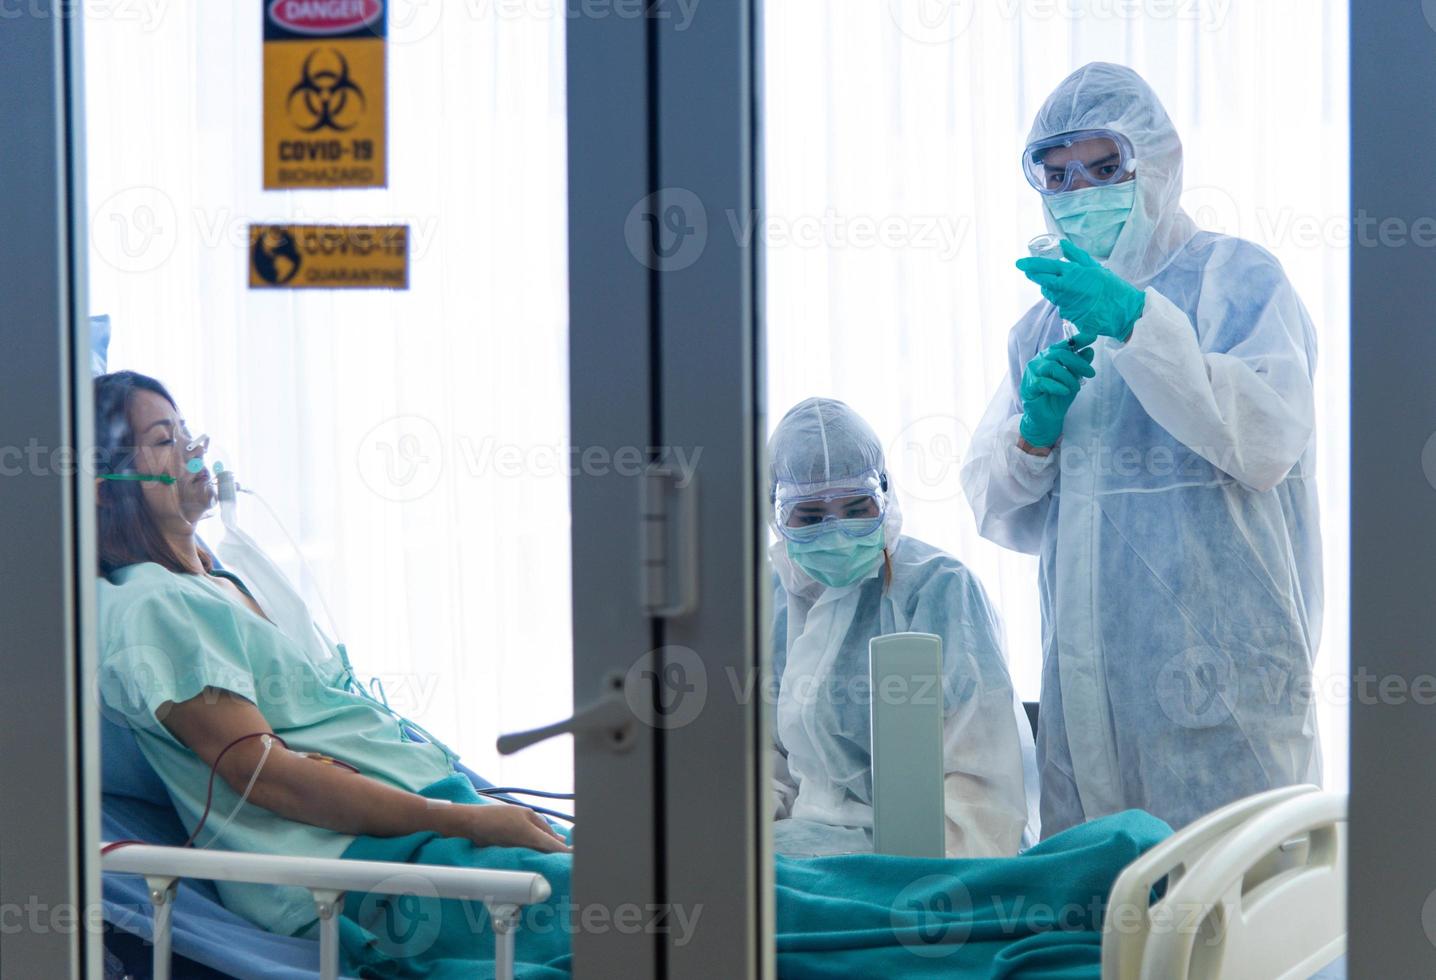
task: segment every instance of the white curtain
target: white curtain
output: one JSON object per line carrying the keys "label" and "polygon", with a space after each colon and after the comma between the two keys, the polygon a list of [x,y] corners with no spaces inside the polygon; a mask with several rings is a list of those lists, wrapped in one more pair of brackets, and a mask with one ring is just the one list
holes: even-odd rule
{"label": "white curtain", "polygon": [[1347,116],[1346,4],[1337,0],[1183,0],[1139,3],[1094,0],[768,0],[764,17],[768,424],[804,396],[829,395],[850,402],[884,437],[909,532],[952,552],[976,571],[1004,616],[1011,669],[1023,698],[1036,699],[1041,672],[1035,561],[981,540],[956,478],[966,440],[1005,373],[1007,330],[1039,295],[1012,267],[1030,237],[1045,230],[1038,200],[1019,172],[1018,161],[1031,120],[1047,94],[1069,71],[1096,59],[1130,65],[1150,81],[1165,103],[1186,145],[1186,206],[1201,226],[1255,240],[1279,257],[1316,322],[1321,350],[1316,393],[1327,603],[1315,688],[1329,788],[1346,787],[1348,483]]}
{"label": "white curtain", "polygon": [[[499,782],[562,790],[572,787],[571,741],[562,738],[504,760],[494,752],[495,735],[556,720],[571,712],[567,459],[567,347],[565,98],[562,8],[552,4],[392,2],[388,53],[389,173],[387,190],[261,191],[261,4],[251,3],[93,4],[85,21],[91,310],[113,317],[110,366],[151,373],[170,387],[194,432],[209,431],[217,458],[264,496],[297,539],[318,581],[309,579],[264,509],[242,496],[241,521],[304,589],[313,609],[326,597],[359,673],[379,675],[392,704],[451,744],[474,769]],[[248,291],[247,226],[251,222],[407,223],[411,230],[411,288],[406,291]]]}

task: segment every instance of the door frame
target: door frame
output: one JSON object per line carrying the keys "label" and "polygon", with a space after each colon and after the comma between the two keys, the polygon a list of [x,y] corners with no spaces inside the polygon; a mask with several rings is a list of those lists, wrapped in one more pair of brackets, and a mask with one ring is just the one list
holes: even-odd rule
{"label": "door frame", "polygon": [[760,113],[760,4],[746,0],[700,8],[687,30],[659,22],[656,179],[665,216],[673,207],[702,209],[688,218],[707,235],[686,240],[683,249],[699,248],[691,263],[683,250],[658,277],[662,443],[701,448],[697,545],[700,563],[696,610],[664,623],[664,642],[672,660],[703,664],[698,686],[702,709],[666,732],[663,764],[667,898],[679,908],[703,909],[702,925],[687,944],[667,948],[669,976],[776,977],[774,945],[774,861],[771,842],[770,581],[763,552],[767,542],[765,373],[761,308],[763,273]]}
{"label": "door frame", "polygon": [[[631,204],[648,194],[649,40],[643,19],[577,17],[566,20],[568,184],[570,441],[580,462],[592,446],[612,460],[620,448],[653,446],[652,317],[649,274],[624,248],[624,223]],[[662,844],[655,772],[660,745],[655,730],[640,724],[629,724],[627,748],[615,752],[602,731],[574,733],[574,781],[581,822],[575,827],[572,887],[577,909],[572,937],[575,977],[660,978],[661,940],[651,929],[635,934],[583,926],[586,907],[611,916],[628,905],[650,906],[661,899]],[[576,712],[609,696],[610,675],[630,677],[630,665],[658,646],[655,623],[642,610],[638,546],[640,481],[578,466],[570,482],[573,658],[573,699]]]}
{"label": "door frame", "polygon": [[0,652],[8,677],[0,692],[0,906],[4,936],[0,961],[2,975],[98,979],[103,961],[99,932],[91,929],[100,902],[98,716],[87,696],[94,673],[94,491],[84,474],[85,448],[93,445],[87,310],[81,21],[77,5],[56,2],[28,5],[0,20],[0,64],[6,65],[7,83],[0,87],[0,115],[6,135],[0,142],[0,228],[0,369],[0,579]]}
{"label": "door frame", "polygon": [[[610,677],[621,676],[634,723],[625,750],[613,752],[602,729],[575,738],[575,780],[583,817],[577,833],[573,886],[580,912],[597,905],[607,916],[635,902],[666,910],[667,920],[636,935],[576,929],[575,966],[578,977],[774,977],[771,832],[768,826],[765,593],[758,563],[764,508],[758,480],[764,436],[759,310],[761,241],[733,234],[728,216],[758,214],[757,9],[753,0],[696,8],[685,23],[673,4],[655,3],[640,17],[568,17],[568,87],[571,436],[580,460],[586,447],[642,446],[652,465],[691,464],[697,480],[652,475],[636,482],[580,472],[571,481],[575,706],[600,702]],[[652,610],[655,577],[666,613]],[[662,223],[674,215],[682,232],[669,233]]]}
{"label": "door frame", "polygon": [[[1348,867],[1349,975],[1355,977],[1436,976],[1436,851],[1426,845],[1436,804],[1436,771],[1419,747],[1436,747],[1436,707],[1415,700],[1414,682],[1431,675],[1436,613],[1430,594],[1436,575],[1436,392],[1429,366],[1436,361],[1436,334],[1431,330],[1436,294],[1432,249],[1412,242],[1420,222],[1430,225],[1436,212],[1436,191],[1412,176],[1411,162],[1436,158],[1436,119],[1432,119],[1430,93],[1436,90],[1436,3],[1353,3],[1350,13],[1352,234],[1351,261],[1351,448],[1350,668],[1379,679],[1403,679],[1411,697],[1351,698],[1350,846]],[[1401,229],[1401,241],[1388,239],[1388,228]],[[1411,110],[1427,106],[1426,119]]]}

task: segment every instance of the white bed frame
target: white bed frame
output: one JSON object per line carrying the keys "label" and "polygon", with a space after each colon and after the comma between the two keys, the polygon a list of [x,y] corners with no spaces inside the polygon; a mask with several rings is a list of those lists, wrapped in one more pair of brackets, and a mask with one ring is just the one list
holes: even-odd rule
{"label": "white bed frame", "polygon": [[310,858],[134,844],[120,847],[102,856],[102,871],[144,876],[154,909],[153,932],[153,980],[171,980],[172,918],[177,881],[184,878],[306,887],[313,895],[320,924],[320,980],[336,980],[339,976],[338,918],[344,894],[352,891],[481,901],[491,917],[496,937],[496,975],[499,980],[512,980],[514,967],[514,934],[522,907],[547,900],[551,893],[550,885],[540,874],[387,862]]}
{"label": "white bed frame", "polygon": [[[1143,855],[1126,868],[1113,887],[1106,918],[1102,954],[1102,980],[1306,980],[1343,953],[1346,947],[1346,795],[1323,793],[1310,785],[1268,791],[1233,803],[1193,823]],[[1152,886],[1166,878],[1165,894],[1155,902],[1150,901]]]}

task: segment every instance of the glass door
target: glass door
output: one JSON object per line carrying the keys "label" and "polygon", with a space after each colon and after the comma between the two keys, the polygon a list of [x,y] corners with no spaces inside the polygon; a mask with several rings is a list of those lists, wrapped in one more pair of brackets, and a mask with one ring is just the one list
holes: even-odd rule
{"label": "glass door", "polygon": [[[98,975],[105,955],[149,957],[140,940],[101,938],[100,896],[124,898],[94,860],[101,837],[179,845],[114,802],[138,785],[186,832],[207,818],[171,805],[156,740],[201,753],[143,703],[134,727],[114,683],[145,701],[150,686],[115,665],[145,645],[182,677],[190,647],[126,640],[117,606],[135,568],[236,605],[243,630],[258,630],[314,684],[291,686],[278,673],[229,678],[277,734],[306,712],[317,723],[331,695],[363,708],[385,748],[423,761],[385,769],[364,757],[373,740],[325,747],[288,739],[402,791],[428,794],[452,768],[471,792],[537,809],[577,853],[544,873],[554,894],[518,921],[519,961],[569,963],[581,975],[660,976],[666,943],[689,940],[697,920],[666,911],[659,739],[651,698],[662,618],[689,607],[693,577],[666,579],[639,549],[650,520],[691,485],[695,455],[660,450],[651,268],[624,238],[627,213],[651,191],[647,17],[567,18],[561,6],[251,4],[6,18],[7,61],[39,81],[5,96],[27,139],[6,145],[6,173],[31,175],[5,203],[29,244],[7,255],[5,446],[39,446],[3,495],[8,553],[36,556],[28,565],[5,561],[6,609],[25,621],[6,645],[7,662],[29,678],[4,695],[40,752],[5,751],[5,795],[5,906],[96,910],[92,929],[31,929],[5,944],[5,975]],[[326,811],[305,818],[219,785],[213,847],[256,851],[267,839],[224,838],[259,811],[312,838],[302,855],[339,857],[350,838],[391,840]],[[183,474],[137,462],[136,402],[161,410],[183,455]],[[398,904],[375,948],[391,957],[437,955],[424,913]],[[235,972],[248,944],[179,939],[176,962]],[[220,897],[254,927],[283,932],[279,906]],[[143,544],[156,525],[197,567]],[[467,926],[490,960],[494,931],[480,910]],[[635,87],[630,106],[594,81]],[[143,527],[116,525],[123,501]],[[583,724],[541,729],[576,712]]]}
{"label": "glass door", "polygon": [[[769,471],[758,475],[775,507],[767,540],[774,578],[774,848],[787,858],[899,849],[884,846],[883,769],[930,774],[908,785],[930,857],[1008,857],[1073,827],[1138,808],[1179,830],[1229,802],[1278,786],[1313,783],[1340,794],[1348,788],[1349,637],[1350,352],[1346,4],[1168,4],[894,3],[769,3],[763,8],[763,209],[753,227],[764,251],[763,345]],[[905,743],[883,755],[883,718],[916,706],[883,697],[876,638],[914,631],[942,639],[940,761]],[[1188,379],[1138,367],[1158,321],[1129,317],[1068,346],[1071,324],[1095,325],[1058,276],[1090,277],[1148,312],[1169,301]],[[892,918],[917,930],[914,956],[966,956],[940,941],[945,914],[988,899],[914,881]],[[1321,146],[1296,173],[1285,145]],[[1086,249],[1039,255],[1041,235]]]}
{"label": "glass door", "polygon": [[[96,369],[136,371],[164,382],[194,431],[210,434],[206,465],[230,472],[238,489],[232,522],[294,586],[326,636],[344,647],[364,688],[453,749],[465,764],[496,785],[573,792],[572,744],[560,738],[505,757],[495,739],[569,714],[571,661],[566,267],[564,21],[558,13],[469,10],[442,17],[437,5],[371,4],[377,19],[354,30],[304,20],[311,5],[169,6],[152,19],[90,16],[85,25],[91,316]],[[229,518],[216,506],[198,530],[222,562]],[[341,163],[312,159],[338,149]]]}

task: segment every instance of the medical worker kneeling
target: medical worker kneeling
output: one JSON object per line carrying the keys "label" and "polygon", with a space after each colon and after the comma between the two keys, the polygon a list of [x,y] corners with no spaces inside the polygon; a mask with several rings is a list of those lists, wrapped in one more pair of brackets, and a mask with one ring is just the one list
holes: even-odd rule
{"label": "medical worker kneeling", "polygon": [[769,553],[779,581],[775,597],[773,671],[777,689],[774,756],[775,848],[791,856],[871,851],[873,819],[869,665],[869,640],[904,630],[937,634],[943,640],[943,669],[946,850],[949,857],[985,857],[1017,854],[1036,801],[1029,800],[1025,770],[1035,777],[1031,730],[1010,680],[1002,650],[999,622],[975,576],[957,559],[928,544],[902,534],[900,507],[887,475],[881,444],[868,424],[843,402],[816,398],[797,404],[779,423],[769,445],[774,528],[778,536]]}
{"label": "medical worker kneeling", "polygon": [[[1182,208],[1182,145],[1154,91],[1130,68],[1098,63],[1080,69],[1061,83],[1037,114],[1022,161],[1027,178],[1042,198],[1050,231],[1062,235],[1065,259],[1024,258],[1016,264],[1045,296],[1010,330],[1009,371],[975,436],[961,477],[982,535],[1006,547],[1038,555],[1044,655],[1038,751],[1044,835],[1095,817],[1138,806],[1179,827],[1232,800],[1282,785],[1319,782],[1321,769],[1309,676],[1321,629],[1322,581],[1313,433],[1316,348],[1314,325],[1275,257],[1245,240],[1198,230]],[[1079,332],[1064,342],[1063,320]]]}

